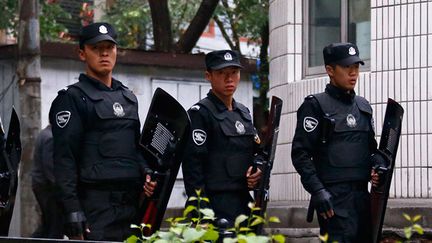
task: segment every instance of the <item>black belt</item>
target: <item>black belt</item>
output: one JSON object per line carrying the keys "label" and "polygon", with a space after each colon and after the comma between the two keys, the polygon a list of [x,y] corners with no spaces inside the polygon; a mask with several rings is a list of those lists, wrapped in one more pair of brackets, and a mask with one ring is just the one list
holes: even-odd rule
{"label": "black belt", "polygon": [[325,188],[340,187],[347,187],[345,188],[350,189],[353,191],[368,191],[368,182],[366,181],[350,181],[346,182],[342,182],[325,184]]}

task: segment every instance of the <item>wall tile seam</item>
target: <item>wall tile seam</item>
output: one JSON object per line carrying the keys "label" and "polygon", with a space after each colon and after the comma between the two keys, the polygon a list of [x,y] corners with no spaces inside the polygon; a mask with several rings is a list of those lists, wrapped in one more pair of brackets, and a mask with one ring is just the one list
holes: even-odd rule
{"label": "wall tile seam", "polygon": [[426,36],[427,37],[431,36],[432,38],[432,33],[423,33],[419,34],[411,34],[395,36],[382,38],[375,38],[370,40],[373,41],[388,40],[399,39],[413,37],[422,37]]}
{"label": "wall tile seam", "polygon": [[270,59],[270,64],[271,66],[271,62],[284,57],[289,56],[299,56],[300,54],[300,57],[302,53],[287,53],[285,54],[286,53],[274,56],[271,56]]}
{"label": "wall tile seam", "polygon": [[302,26],[302,23],[285,23],[283,24],[282,24],[274,26],[269,26],[271,27],[270,30],[269,34],[272,34],[273,31],[283,27],[286,26]]}
{"label": "wall tile seam", "polygon": [[404,71],[413,70],[417,70],[417,69],[421,71],[425,69],[429,69],[432,68],[432,66],[426,65],[428,66],[419,66],[407,68],[389,69],[383,69],[372,71],[371,72],[371,73],[378,74],[387,72],[388,73],[393,73],[397,71]]}
{"label": "wall tile seam", "polygon": [[370,8],[373,9],[380,9],[392,7],[396,6],[411,5],[426,3],[427,3],[431,2],[428,0],[424,0],[422,1],[406,3],[395,4],[383,5],[372,7]]}

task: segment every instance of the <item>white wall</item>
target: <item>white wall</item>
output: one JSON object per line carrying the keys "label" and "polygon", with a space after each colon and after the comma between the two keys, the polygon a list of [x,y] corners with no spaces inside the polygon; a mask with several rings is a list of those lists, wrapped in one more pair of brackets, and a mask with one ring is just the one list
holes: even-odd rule
{"label": "white wall", "polygon": [[[391,0],[387,1],[371,0],[371,69],[362,71],[356,89],[357,93],[370,101],[374,110],[374,117],[378,136],[381,132],[386,99],[390,97],[401,103],[405,110],[402,132],[390,196],[398,198],[430,198],[432,194],[432,135],[432,116],[430,110],[432,106],[432,85],[428,84],[428,80],[432,75],[432,17],[432,2],[416,0],[407,1]],[[303,47],[302,36],[303,6],[301,0],[270,0],[270,72],[271,82],[270,93],[284,98],[284,105],[271,190],[270,198],[275,201],[290,200],[306,200],[309,196],[303,189],[298,176],[292,165],[290,153],[296,122],[296,111],[307,94],[322,92],[328,80],[324,75],[313,77],[304,77],[302,73],[302,57]]]}

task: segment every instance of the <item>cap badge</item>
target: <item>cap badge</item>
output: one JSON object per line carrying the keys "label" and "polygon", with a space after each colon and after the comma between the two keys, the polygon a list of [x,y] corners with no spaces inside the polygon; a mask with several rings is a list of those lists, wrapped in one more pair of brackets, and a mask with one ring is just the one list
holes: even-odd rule
{"label": "cap badge", "polygon": [[108,32],[107,28],[103,25],[99,26],[99,32],[102,34],[107,34]]}
{"label": "cap badge", "polygon": [[239,121],[236,121],[235,124],[236,130],[238,134],[243,134],[245,133],[245,129],[244,125]]}
{"label": "cap badge", "polygon": [[348,51],[348,54],[351,55],[356,55],[356,51],[354,47],[350,47]]}
{"label": "cap badge", "polygon": [[226,54],[225,52],[224,59],[227,61],[231,61],[233,59],[231,54],[228,52]]}
{"label": "cap badge", "polygon": [[352,114],[348,114],[346,118],[347,124],[347,126],[353,128],[357,126],[357,123],[355,118]]}
{"label": "cap badge", "polygon": [[116,102],[113,105],[113,107],[114,115],[118,117],[123,117],[125,114],[124,110],[123,109],[123,108],[120,103]]}

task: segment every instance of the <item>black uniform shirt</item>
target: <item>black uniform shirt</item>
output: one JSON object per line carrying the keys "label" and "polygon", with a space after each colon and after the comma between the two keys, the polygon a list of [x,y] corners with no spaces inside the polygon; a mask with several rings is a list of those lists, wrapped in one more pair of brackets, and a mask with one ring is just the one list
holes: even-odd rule
{"label": "black uniform shirt", "polygon": [[[108,156],[107,161],[93,161],[101,166],[89,169],[88,171],[101,174],[111,173],[114,178],[116,173],[121,173],[127,169],[129,174],[123,173],[124,177],[130,176],[133,180],[142,173],[136,168],[136,164],[144,168],[145,163],[136,148],[140,137],[137,101],[135,95],[118,81],[113,78],[111,88],[84,74],[80,74],[79,82],[66,89],[61,90],[52,104],[50,111],[50,121],[52,125],[54,140],[54,174],[60,190],[60,198],[65,208],[66,213],[81,211],[78,189],[79,183],[83,180],[82,176],[88,165],[83,164],[92,154],[103,157]],[[127,149],[137,160],[124,164],[125,159],[118,155],[117,151],[125,149],[109,149],[123,143],[114,140],[126,141],[128,145],[134,144]],[[110,103],[110,92],[120,92],[127,97],[127,102],[119,107]],[[122,119],[114,120],[100,111],[104,109],[111,109],[110,114],[118,112]],[[93,141],[87,139],[89,133],[95,133]],[[111,107],[99,102],[106,98]],[[93,147],[95,142],[104,145],[99,147]],[[128,131],[126,136],[121,136],[121,131]],[[113,167],[111,172],[106,171],[107,166]],[[106,91],[105,97],[97,97]],[[81,89],[74,85],[81,83]],[[91,91],[80,90],[86,88]],[[129,167],[122,171],[125,166]],[[95,101],[94,97],[100,99]]]}
{"label": "black uniform shirt", "polygon": [[229,111],[225,104],[210,91],[207,95],[207,99],[214,105],[214,111],[202,104],[202,101],[195,105],[188,111],[191,119],[191,130],[192,132],[182,165],[186,191],[189,196],[195,195],[195,189],[201,189],[205,191],[234,190],[238,190],[247,189],[246,179],[245,175],[248,167],[253,164],[254,157],[254,153],[257,149],[254,140],[256,132],[253,126],[249,110],[244,106],[234,100],[232,104],[232,111]]}
{"label": "black uniform shirt", "polygon": [[[318,176],[316,164],[313,158],[316,158],[322,143],[323,119],[324,115],[319,103],[315,97],[311,95],[306,97],[303,103],[297,111],[297,124],[293,141],[291,154],[293,164],[300,175],[303,186],[309,193],[313,193],[325,187]],[[355,92],[346,93],[346,92],[330,84],[328,84],[325,90],[326,93],[337,100],[337,102],[348,104],[355,102]],[[369,135],[369,148],[372,153],[376,151],[377,144],[374,135],[373,121],[371,118],[371,127]],[[339,104],[335,103],[335,107]]]}

